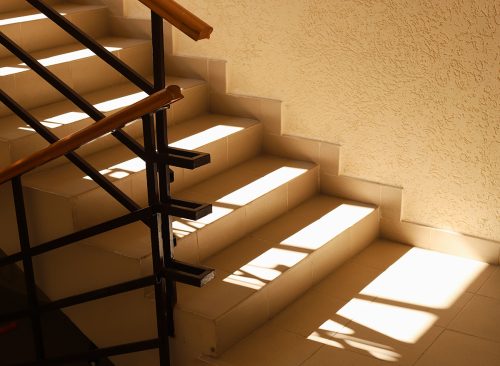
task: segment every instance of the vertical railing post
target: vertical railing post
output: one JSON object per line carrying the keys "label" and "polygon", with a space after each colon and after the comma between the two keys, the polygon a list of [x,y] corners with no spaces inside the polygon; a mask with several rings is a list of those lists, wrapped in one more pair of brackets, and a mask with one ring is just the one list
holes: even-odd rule
{"label": "vertical railing post", "polygon": [[15,207],[19,239],[22,256],[22,261],[24,272],[25,283],[33,335],[33,339],[35,347],[36,361],[43,361],[45,358],[45,354],[42,329],[34,273],[32,258],[30,254],[30,242],[22,186],[20,177],[16,177],[12,179],[13,196]]}
{"label": "vertical railing post", "polygon": [[[162,227],[162,213],[154,213],[151,220],[150,231],[153,268],[153,272],[155,279],[154,289],[156,310],[156,316],[159,345],[160,366],[170,366],[170,357],[168,331],[167,326],[168,322],[166,310],[168,300],[166,282],[163,276],[164,258]],[[157,150],[155,140],[155,136],[154,119],[152,114],[143,116],[143,130],[144,144],[146,155],[146,170],[148,201],[149,207],[157,207],[160,203],[158,171],[158,165],[156,160]]]}
{"label": "vertical railing post", "polygon": [[[165,160],[158,164],[160,202],[168,205],[171,199],[169,166],[168,161],[167,110],[161,110],[155,113],[156,125],[156,132],[157,148],[159,153]],[[163,27],[163,19],[155,13],[151,12],[153,60],[154,84],[155,91],[165,88],[165,53]],[[171,216],[163,214],[162,217],[162,227],[164,258],[164,266],[168,267],[173,258],[174,242],[172,230]],[[173,313],[175,304],[177,299],[175,282],[166,277],[167,295],[167,328],[170,336],[174,336],[175,332]]]}

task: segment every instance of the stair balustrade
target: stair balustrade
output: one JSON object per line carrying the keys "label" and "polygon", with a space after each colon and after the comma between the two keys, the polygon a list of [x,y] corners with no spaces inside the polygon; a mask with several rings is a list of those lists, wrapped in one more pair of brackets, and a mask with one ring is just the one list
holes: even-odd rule
{"label": "stair balustrade", "polygon": [[[167,118],[166,109],[173,103],[183,98],[180,88],[176,86],[166,87],[164,53],[163,20],[167,21],[195,40],[209,38],[213,28],[173,1],[139,0],[151,9],[151,19],[154,79],[152,83],[130,67],[42,0],[25,0],[120,73],[150,96],[107,117],[6,35],[0,32],[0,43],[95,121],[95,123],[64,138],[60,139],[4,91],[0,89],[0,100],[51,145],[0,170],[0,184],[11,181],[19,235],[20,251],[0,259],[0,267],[18,262],[22,263],[28,303],[28,308],[0,315],[0,325],[28,317],[31,321],[36,359],[24,365],[68,364],[85,361],[93,364],[106,357],[158,348],[161,366],[171,365],[168,337],[175,335],[173,311],[176,301],[176,282],[201,287],[215,276],[212,269],[181,262],[174,259],[173,250],[175,245],[170,215],[196,220],[211,212],[211,205],[175,199],[170,194],[170,184],[174,178],[170,165],[193,170],[210,162],[210,155],[202,152],[169,147],[167,143]],[[42,254],[140,220],[149,227],[153,262],[153,274],[140,278],[53,301],[42,303],[38,297],[32,258]],[[121,216],[35,246],[30,240],[22,184],[22,176],[31,170],[62,156],[66,157],[130,212]],[[157,338],[92,350],[84,353],[67,355],[51,359],[46,355],[40,318],[42,313],[67,307],[142,288],[147,286],[154,286],[156,312]],[[146,163],[148,206],[141,207],[84,159],[74,151],[79,147],[109,132]],[[138,119],[142,119],[144,145],[138,142],[120,128]]]}

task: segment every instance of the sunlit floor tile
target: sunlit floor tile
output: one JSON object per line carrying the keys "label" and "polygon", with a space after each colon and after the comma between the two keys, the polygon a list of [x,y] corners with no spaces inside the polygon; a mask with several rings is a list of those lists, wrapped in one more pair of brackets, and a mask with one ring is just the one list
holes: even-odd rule
{"label": "sunlit floor tile", "polygon": [[[412,332],[418,333],[418,330],[411,326],[409,330],[404,322],[399,322],[399,328],[389,328],[383,329],[388,325],[384,325],[377,330],[361,325],[355,321],[348,323],[345,329],[335,335],[332,340],[340,343],[345,349],[389,363],[396,363],[400,365],[413,365],[416,361],[444,330],[443,328],[435,326],[428,328],[410,343],[396,339],[401,331],[401,338],[407,340],[412,337]],[[389,336],[382,333],[389,329]]]}
{"label": "sunlit floor tile", "polygon": [[415,366],[443,366],[447,365],[452,366],[469,366],[473,365],[488,366],[498,366],[500,363],[500,343],[485,340],[468,335],[445,330],[434,343],[417,362]]}
{"label": "sunlit floor tile", "polygon": [[451,323],[449,328],[455,330],[472,335],[498,342],[500,342],[500,300],[495,299],[478,295],[475,295],[460,313]]}
{"label": "sunlit floor tile", "polygon": [[373,296],[388,300],[435,309],[446,309],[453,305],[461,294],[467,292],[476,279],[488,268],[487,264],[463,258],[416,248],[412,248],[365,288],[360,293],[364,295]]}
{"label": "sunlit floor tile", "polygon": [[353,352],[324,346],[312,356],[300,366],[388,366],[387,362],[376,359]]}
{"label": "sunlit floor tile", "polygon": [[223,355],[222,360],[234,365],[243,366],[254,366],[258,365],[267,366],[299,366],[322,346],[318,343],[307,340],[298,335],[268,325],[260,328],[228,351]]}

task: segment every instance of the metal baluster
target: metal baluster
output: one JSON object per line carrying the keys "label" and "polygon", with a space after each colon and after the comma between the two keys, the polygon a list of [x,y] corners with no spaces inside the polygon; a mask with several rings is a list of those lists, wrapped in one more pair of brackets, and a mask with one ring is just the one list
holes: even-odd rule
{"label": "metal baluster", "polygon": [[21,250],[27,297],[32,327],[36,356],[36,361],[43,361],[45,358],[45,354],[42,329],[38,304],[37,292],[35,282],[33,265],[30,250],[30,243],[23,194],[21,181],[21,177],[16,177],[11,180],[17,221],[19,238]]}

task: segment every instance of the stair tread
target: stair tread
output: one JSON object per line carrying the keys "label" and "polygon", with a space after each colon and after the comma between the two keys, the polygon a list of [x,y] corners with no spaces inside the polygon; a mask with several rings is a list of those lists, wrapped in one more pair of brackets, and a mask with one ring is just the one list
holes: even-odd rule
{"label": "stair tread", "polygon": [[[277,167],[294,166],[298,169],[308,170],[316,166],[312,163],[296,162],[281,158],[269,156],[259,156],[238,166],[206,180],[201,184],[190,187],[174,195],[175,198],[186,199],[206,203],[211,203],[213,207],[213,213],[196,221],[174,217],[173,224],[173,233],[180,240],[178,250],[184,250],[182,241],[190,236],[197,236],[196,232],[223,218],[238,208],[249,203],[254,199],[262,197],[265,193],[261,191],[248,198],[241,206],[233,205],[231,209],[229,205],[216,201],[220,198],[226,196],[239,189],[244,189],[256,179],[265,175],[267,171],[271,171]],[[135,223],[87,240],[91,245],[109,251],[132,258],[140,259],[151,255],[149,231],[143,223]],[[224,184],[222,189],[218,189],[218,195],[207,195],[198,189],[202,186],[219,187],[221,181],[230,182],[235,177],[239,177],[238,183]],[[242,118],[243,123],[252,122]],[[281,181],[281,185],[286,184],[285,180]]]}
{"label": "stair tread", "polygon": [[[23,186],[57,194],[66,197],[73,197],[97,188],[99,186],[90,179],[84,179],[85,174],[69,162],[64,164],[45,170],[26,175],[23,181]],[[196,144],[190,137],[198,131],[202,132],[205,128],[217,126],[222,122],[227,125],[236,129],[243,129],[259,123],[252,119],[209,114],[197,118],[174,125],[169,127],[169,138],[172,142],[172,146],[180,147],[186,149],[202,148],[206,143]],[[106,169],[110,170],[106,176],[112,181],[119,181],[123,175],[118,172],[124,172],[130,174],[144,170],[145,166],[142,160],[134,155],[129,149],[122,145],[113,147],[86,157],[87,161],[98,170]],[[218,138],[225,137],[219,134]]]}
{"label": "stair tread", "polygon": [[321,248],[341,233],[371,213],[376,209],[372,206],[324,195],[317,195],[274,220],[203,262],[203,264],[216,270],[216,278],[203,288],[199,289],[180,284],[179,289],[178,305],[180,309],[198,314],[210,319],[217,319],[258,291],[265,288],[284,273],[294,268],[300,263],[304,264],[309,255]]}
{"label": "stair tread", "polygon": [[[31,8],[0,13],[0,27],[7,25],[42,19],[46,19],[46,17],[36,9],[32,7]],[[98,9],[106,9],[105,5],[76,4],[73,3],[61,3],[53,5],[53,8],[64,15],[68,15],[81,12]]]}
{"label": "stair tread", "polygon": [[[80,43],[75,43],[34,51],[29,54],[39,61],[43,65],[47,67],[72,62],[72,61],[94,56],[92,52]],[[124,48],[131,47],[138,44],[150,43],[150,40],[115,36],[108,36],[96,39],[97,43],[105,47],[112,52],[118,51]],[[20,63],[19,59],[14,56],[0,57],[0,76],[12,75],[24,71],[30,70],[26,65],[20,70],[6,69],[25,65]]]}
{"label": "stair tread", "polygon": [[[90,118],[71,102],[68,99],[63,101],[39,107],[29,110],[32,115],[51,129],[51,131],[61,137],[71,132],[76,128],[71,128],[73,123],[80,129],[93,122]],[[83,97],[91,103],[99,110],[105,114],[110,114],[122,108],[146,97],[147,94],[138,89],[135,85],[128,82],[103,88],[99,90],[84,94]],[[0,141],[13,141],[27,136],[37,134],[16,115],[12,114],[7,116],[0,118]],[[183,78],[167,76],[167,84],[170,85],[174,84],[179,85],[183,90],[205,84],[203,80]]]}

